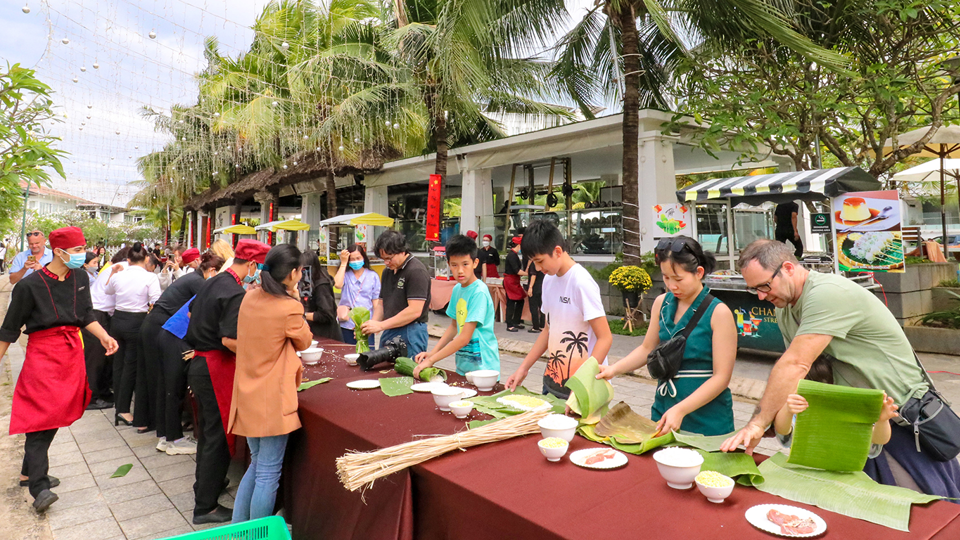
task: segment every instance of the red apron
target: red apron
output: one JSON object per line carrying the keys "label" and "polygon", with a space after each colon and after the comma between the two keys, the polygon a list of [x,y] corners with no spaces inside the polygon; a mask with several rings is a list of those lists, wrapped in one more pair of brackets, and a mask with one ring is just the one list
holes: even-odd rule
{"label": "red apron", "polygon": [[15,387],[10,424],[10,434],[30,433],[69,426],[82,416],[91,399],[91,391],[88,386],[82,341],[79,328],[74,326],[61,326],[30,333],[23,366]]}
{"label": "red apron", "polygon": [[500,278],[497,265],[490,263],[486,263],[487,274],[487,278]]}
{"label": "red apron", "polygon": [[503,283],[508,299],[516,301],[523,300],[526,294],[521,285],[520,276],[516,274],[504,274]]}
{"label": "red apron", "polygon": [[210,351],[196,351],[195,356],[205,358],[210,376],[231,456],[235,453],[236,436],[227,431],[232,401],[236,363],[235,353],[219,350]]}

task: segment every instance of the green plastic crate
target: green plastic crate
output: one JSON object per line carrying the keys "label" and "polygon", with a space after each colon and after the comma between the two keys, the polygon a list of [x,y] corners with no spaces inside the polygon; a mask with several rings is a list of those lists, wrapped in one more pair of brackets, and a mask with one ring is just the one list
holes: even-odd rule
{"label": "green plastic crate", "polygon": [[162,540],[292,540],[283,517],[277,516],[271,516],[233,525],[228,525],[202,530]]}

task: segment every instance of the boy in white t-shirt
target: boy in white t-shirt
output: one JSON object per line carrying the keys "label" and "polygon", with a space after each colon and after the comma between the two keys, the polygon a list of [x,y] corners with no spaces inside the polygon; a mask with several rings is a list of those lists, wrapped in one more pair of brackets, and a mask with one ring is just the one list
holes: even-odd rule
{"label": "boy in white t-shirt", "polygon": [[549,352],[547,367],[543,379],[543,392],[563,398],[569,397],[569,390],[563,385],[588,358],[594,357],[602,364],[606,364],[606,358],[612,343],[612,336],[601,300],[599,287],[587,270],[573,260],[566,249],[566,243],[557,227],[551,221],[535,220],[527,227],[520,248],[536,265],[537,269],[545,274],[542,287],[542,312],[547,316],[545,328],[518,369],[504,384],[512,391],[523,382],[530,368],[545,352]]}

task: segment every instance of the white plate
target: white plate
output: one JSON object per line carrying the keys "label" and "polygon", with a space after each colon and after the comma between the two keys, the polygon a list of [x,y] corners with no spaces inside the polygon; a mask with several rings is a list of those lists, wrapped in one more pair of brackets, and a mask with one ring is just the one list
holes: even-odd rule
{"label": "white plate", "polygon": [[435,388],[447,387],[446,383],[426,382],[422,382],[411,385],[411,389],[416,392],[431,393]]}
{"label": "white plate", "polygon": [[468,399],[473,397],[477,395],[477,390],[464,388],[461,394],[461,399]]}
{"label": "white plate", "polygon": [[[804,509],[787,505],[775,504],[765,504],[754,506],[748,509],[745,514],[747,521],[756,527],[764,531],[780,536],[800,538],[817,536],[826,531],[827,525],[824,520],[814,513]],[[806,534],[790,535],[782,533],[780,526],[772,522],[767,519],[767,514],[771,509],[775,509],[779,512],[796,516],[801,519],[812,518],[817,527],[814,532]]]}
{"label": "white plate", "polygon": [[[598,447],[579,450],[570,454],[570,461],[576,465],[586,468],[595,469],[611,469],[620,467],[626,465],[628,461],[627,456],[621,452],[610,448],[606,449]],[[595,452],[601,450],[610,451],[616,453],[615,457],[604,460],[598,463],[590,464],[585,463],[586,459]]]}
{"label": "white plate", "polygon": [[349,382],[346,385],[348,388],[361,390],[366,389],[371,389],[380,387],[380,381],[377,379],[362,379]]}

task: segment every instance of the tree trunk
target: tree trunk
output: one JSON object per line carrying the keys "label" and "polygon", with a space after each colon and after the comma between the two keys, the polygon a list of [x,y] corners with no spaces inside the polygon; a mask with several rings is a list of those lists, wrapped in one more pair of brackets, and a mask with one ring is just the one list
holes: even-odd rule
{"label": "tree trunk", "polygon": [[441,182],[445,181],[447,169],[448,151],[446,120],[443,111],[434,111],[434,136],[436,144],[436,150],[435,173],[441,176]]}
{"label": "tree trunk", "polygon": [[[327,172],[324,179],[324,189],[326,193],[327,205],[327,218],[337,217],[338,213],[335,177],[332,170]],[[331,227],[328,234],[328,242],[330,246],[338,246],[338,232],[336,228]],[[330,252],[335,252],[332,248]]]}
{"label": "tree trunk", "polygon": [[626,2],[621,2],[616,21],[621,30],[622,52],[624,70],[622,140],[623,153],[622,162],[624,257],[624,263],[630,265],[640,265],[640,230],[638,199],[638,148],[640,95],[639,91],[640,79],[639,42],[635,12]]}
{"label": "tree trunk", "polygon": [[180,228],[178,238],[178,246],[184,245],[186,231],[187,225],[188,211],[184,208],[182,210],[182,214]]}

